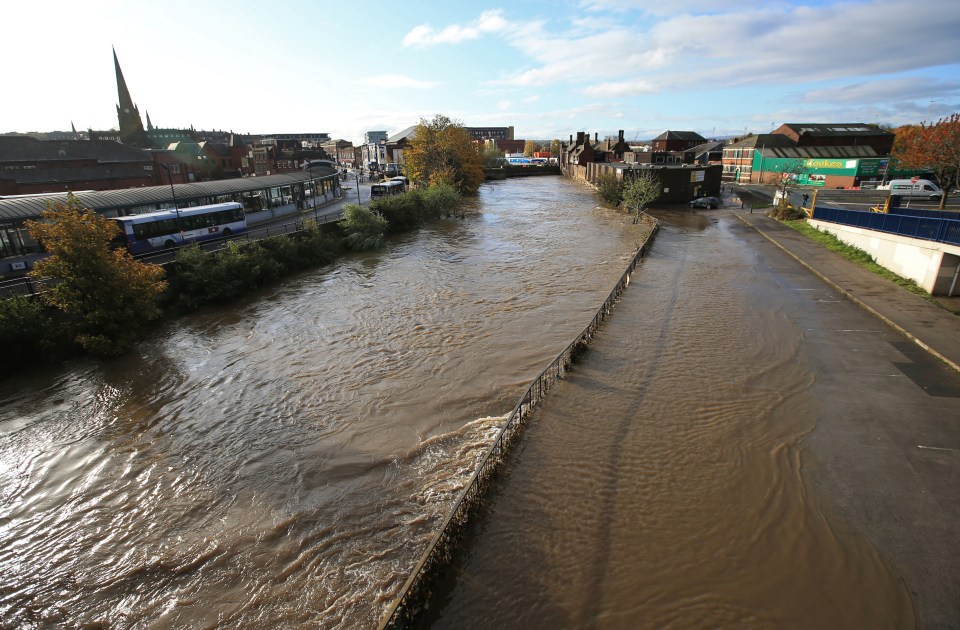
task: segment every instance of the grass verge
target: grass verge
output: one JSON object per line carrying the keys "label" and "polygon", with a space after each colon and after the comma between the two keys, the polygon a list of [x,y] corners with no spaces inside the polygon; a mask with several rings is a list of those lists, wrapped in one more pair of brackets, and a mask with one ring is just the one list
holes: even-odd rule
{"label": "grass verge", "polygon": [[832,234],[818,230],[812,227],[804,220],[782,221],[788,227],[870,271],[894,283],[944,309],[956,315],[960,315],[959,311],[940,302],[933,296],[913,281],[903,277],[876,263],[873,257],[863,250],[845,243]]}

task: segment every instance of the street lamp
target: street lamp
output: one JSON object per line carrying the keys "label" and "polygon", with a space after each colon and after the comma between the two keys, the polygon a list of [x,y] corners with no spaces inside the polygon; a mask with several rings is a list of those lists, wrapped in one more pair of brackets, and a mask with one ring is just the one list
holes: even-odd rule
{"label": "street lamp", "polygon": [[358,205],[362,206],[362,203],[360,191],[360,182],[359,173],[355,174],[356,179],[357,189],[358,201]]}
{"label": "street lamp", "polygon": [[176,219],[176,226],[178,231],[181,232],[181,239],[182,237],[182,231],[178,206],[175,193],[174,185],[172,180],[172,176],[169,163],[161,163],[161,165],[167,173],[169,181],[175,209]]}
{"label": "street lamp", "polygon": [[316,199],[318,192],[312,169],[312,159],[308,159],[307,162],[310,178],[309,188],[311,191],[311,201],[315,214],[315,220],[319,226],[319,220],[317,204],[317,199]]}

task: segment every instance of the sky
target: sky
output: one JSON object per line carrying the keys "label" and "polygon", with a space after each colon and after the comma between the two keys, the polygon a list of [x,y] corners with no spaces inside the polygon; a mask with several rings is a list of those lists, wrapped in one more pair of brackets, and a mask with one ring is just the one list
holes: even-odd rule
{"label": "sky", "polygon": [[650,139],[667,130],[695,131],[708,138],[767,132],[786,122],[867,123],[894,126],[933,120],[960,111],[960,20],[957,0],[773,1],[745,0],[557,0],[463,1],[193,0],[69,0],[5,3],[0,55],[6,62],[0,108],[0,133],[116,128],[117,92],[112,53],[115,48],[128,87],[146,125],[146,112],[155,126],[223,130],[253,134],[324,132],[359,144],[365,131],[384,130],[392,134],[441,113],[467,126],[515,126],[515,138],[547,140],[586,131],[604,137],[624,130],[627,141]]}

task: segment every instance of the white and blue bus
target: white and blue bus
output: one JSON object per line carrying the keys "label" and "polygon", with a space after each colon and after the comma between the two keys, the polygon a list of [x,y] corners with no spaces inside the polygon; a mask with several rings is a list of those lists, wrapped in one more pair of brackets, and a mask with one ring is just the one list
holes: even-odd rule
{"label": "white and blue bus", "polygon": [[381,197],[399,194],[405,192],[405,187],[404,182],[398,179],[393,179],[382,183],[371,186],[371,198],[374,199]]}
{"label": "white and blue bus", "polygon": [[225,237],[245,232],[247,228],[243,206],[239,203],[230,202],[203,206],[192,207],[177,210],[173,209],[115,218],[123,233],[122,240],[132,254],[138,254],[173,248],[184,244]]}

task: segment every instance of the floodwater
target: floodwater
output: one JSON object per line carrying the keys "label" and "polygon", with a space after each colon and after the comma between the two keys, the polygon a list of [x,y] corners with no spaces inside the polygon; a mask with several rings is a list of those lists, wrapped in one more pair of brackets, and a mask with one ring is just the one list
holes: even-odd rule
{"label": "floodwater", "polygon": [[822,413],[811,345],[803,340],[810,329],[839,340],[841,333],[802,285],[761,257],[734,216],[716,211],[700,213],[663,213],[664,226],[625,293],[581,360],[531,418],[518,447],[496,475],[446,579],[436,590],[426,625],[438,628],[911,628],[915,622],[911,598],[886,561],[861,535],[831,517],[802,475],[802,443]]}
{"label": "floodwater", "polygon": [[485,184],[462,219],[444,221],[390,242],[384,251],[349,257],[328,268],[303,273],[243,302],[172,322],[128,356],[111,362],[75,361],[58,370],[21,375],[0,384],[0,625],[6,627],[217,628],[373,628],[400,588],[506,414],[538,372],[585,327],[622,272],[641,238],[626,216],[598,209],[589,190],[553,176]]}

